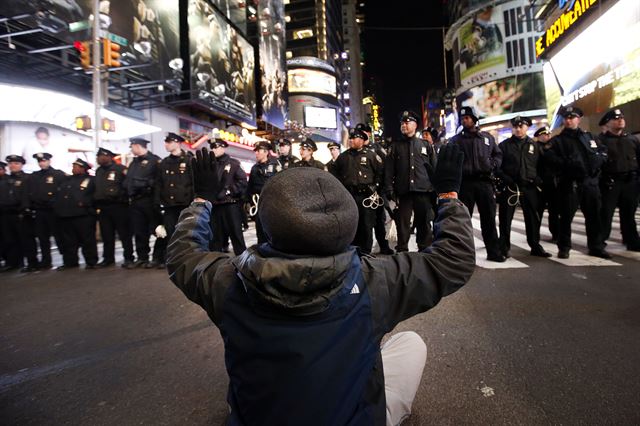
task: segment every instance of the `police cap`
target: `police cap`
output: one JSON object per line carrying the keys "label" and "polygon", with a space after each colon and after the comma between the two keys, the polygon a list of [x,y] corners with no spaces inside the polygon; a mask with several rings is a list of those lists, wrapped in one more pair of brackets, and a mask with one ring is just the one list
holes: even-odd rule
{"label": "police cap", "polygon": [[310,138],[306,138],[304,141],[300,142],[300,147],[303,148],[301,147],[312,149],[310,150],[315,151],[317,150],[317,146],[315,142],[311,139]]}
{"label": "police cap", "polygon": [[8,164],[2,161],[0,161],[0,168],[3,168],[4,169],[7,165]]}
{"label": "police cap", "polygon": [[328,143],[327,146],[328,149],[334,148],[341,149],[341,145],[338,143],[334,141],[332,141]]}
{"label": "police cap", "polygon": [[534,136],[535,137],[546,134],[550,134],[550,130],[547,126],[543,126],[535,131]]}
{"label": "police cap", "polygon": [[175,133],[171,132],[168,132],[166,136],[164,141],[167,142],[178,142],[180,143],[185,142],[185,139],[181,136]]}
{"label": "police cap", "polygon": [[113,157],[116,155],[115,153],[105,148],[102,148],[101,146],[97,152],[96,156],[104,155],[108,156]]}
{"label": "police cap", "polygon": [[278,145],[287,145],[291,146],[291,141],[285,138],[279,138],[277,142],[278,142]]}
{"label": "police cap", "polygon": [[599,126],[602,126],[608,123],[608,121],[612,120],[613,119],[624,118],[624,115],[620,109],[613,109],[609,111],[601,118],[599,122]]}
{"label": "police cap", "polygon": [[254,144],[254,149],[252,150],[256,151],[260,149],[264,149],[264,150],[268,151],[272,150],[272,146],[270,142],[266,141],[259,141]]}
{"label": "police cap", "polygon": [[468,106],[465,106],[460,109],[460,119],[465,116],[469,116],[474,120],[472,121],[476,122],[480,119],[475,115],[473,108]]}
{"label": "police cap", "polygon": [[8,163],[15,162],[19,162],[25,165],[26,161],[22,156],[18,155],[10,155],[6,157],[5,160]]}
{"label": "police cap", "polygon": [[363,139],[365,141],[369,140],[367,134],[363,131],[359,129],[355,128],[350,132],[349,137],[350,139],[359,138]]}
{"label": "police cap", "polygon": [[79,158],[77,158],[72,164],[74,165],[78,165],[82,167],[86,170],[92,169],[91,168],[91,166],[85,161]]}
{"label": "police cap", "polygon": [[224,148],[228,147],[228,143],[224,140],[219,138],[217,138],[209,142],[209,144],[212,149],[215,148],[224,147]]}
{"label": "police cap", "polygon": [[365,131],[363,132],[371,133],[371,128],[368,124],[364,123],[358,123],[355,127],[355,129]]}
{"label": "police cap", "polygon": [[129,141],[131,145],[136,144],[145,147],[151,142],[147,140],[142,138],[130,138]]}
{"label": "police cap", "polygon": [[415,112],[408,110],[402,112],[400,116],[400,120],[401,122],[405,122],[412,121],[417,123],[419,118],[419,117]]}
{"label": "police cap", "polygon": [[32,155],[33,158],[39,160],[37,161],[46,160],[50,160],[52,157],[53,156],[49,153],[44,152],[40,152]]}
{"label": "police cap", "polygon": [[564,108],[564,110],[559,114],[564,118],[579,117],[583,117],[583,112],[580,108],[571,106]]}
{"label": "police cap", "polygon": [[512,126],[516,127],[522,125],[531,126],[532,122],[530,118],[526,117],[523,117],[519,115],[515,117],[513,117],[510,121]]}

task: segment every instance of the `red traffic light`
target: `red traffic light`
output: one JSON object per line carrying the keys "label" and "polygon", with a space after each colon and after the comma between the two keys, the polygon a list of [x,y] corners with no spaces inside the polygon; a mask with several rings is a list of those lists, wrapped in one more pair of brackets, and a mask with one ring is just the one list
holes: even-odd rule
{"label": "red traffic light", "polygon": [[77,41],[77,40],[73,42],[73,47],[80,52],[83,52],[85,49],[85,42],[79,41]]}

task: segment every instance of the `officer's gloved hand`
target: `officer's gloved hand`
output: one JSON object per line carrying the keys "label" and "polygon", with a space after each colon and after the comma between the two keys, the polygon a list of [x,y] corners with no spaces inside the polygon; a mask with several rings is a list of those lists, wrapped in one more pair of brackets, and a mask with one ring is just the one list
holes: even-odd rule
{"label": "officer's gloved hand", "polygon": [[456,144],[447,144],[442,147],[439,152],[436,167],[432,181],[432,183],[437,194],[453,192],[459,192],[462,175],[462,166],[464,158],[464,154]]}
{"label": "officer's gloved hand", "polygon": [[193,182],[194,192],[195,197],[203,198],[209,201],[214,201],[217,197],[219,181],[218,180],[217,166],[213,152],[209,152],[207,148],[202,148],[201,150],[197,151],[195,157],[191,159],[191,166]]}
{"label": "officer's gloved hand", "polygon": [[391,191],[387,191],[386,194],[387,200],[394,201],[396,201],[396,196],[394,192],[395,191],[389,190]]}

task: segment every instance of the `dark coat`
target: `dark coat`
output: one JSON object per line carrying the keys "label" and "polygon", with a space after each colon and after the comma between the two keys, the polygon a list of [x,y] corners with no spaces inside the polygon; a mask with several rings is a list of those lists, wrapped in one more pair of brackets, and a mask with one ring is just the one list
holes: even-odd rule
{"label": "dark coat", "polygon": [[385,181],[384,188],[387,193],[394,191],[395,195],[402,195],[412,192],[426,192],[433,191],[430,175],[434,171],[436,159],[435,153],[431,145],[427,142],[416,136],[409,138],[405,137],[393,142],[389,150],[385,163],[384,177]]}
{"label": "dark coat", "polygon": [[244,197],[247,186],[247,179],[245,171],[241,167],[240,162],[226,154],[216,158],[217,170],[219,182],[217,190],[218,195],[215,200],[211,200],[213,204],[225,204],[238,202]]}
{"label": "dark coat", "polygon": [[96,213],[93,207],[93,197],[95,189],[94,177],[86,174],[74,175],[68,176],[61,182],[54,204],[54,211],[57,216],[62,217],[72,217],[83,216]]}
{"label": "dark coat", "polygon": [[94,198],[96,206],[108,204],[124,204],[128,203],[128,196],[125,184],[127,169],[125,166],[114,162],[106,166],[101,166],[96,170],[95,183],[96,188]]}
{"label": "dark coat", "polygon": [[463,179],[490,179],[491,175],[501,166],[503,154],[491,134],[481,131],[470,131],[465,129],[451,138],[449,142],[460,146],[464,154],[463,171]]}
{"label": "dark coat", "polygon": [[136,199],[137,198],[152,197],[158,170],[158,165],[161,161],[159,157],[148,151],[145,155],[135,157],[129,166],[125,183],[129,197]]}
{"label": "dark coat", "polygon": [[191,161],[192,155],[182,150],[181,155],[175,156],[172,154],[162,159],[158,166],[158,171],[154,189],[155,204],[165,206],[188,206],[194,197],[191,172]]}
{"label": "dark coat", "polygon": [[39,170],[31,174],[28,181],[28,204],[31,209],[52,209],[56,194],[59,186],[61,182],[66,176],[63,171],[49,167],[43,170]]}

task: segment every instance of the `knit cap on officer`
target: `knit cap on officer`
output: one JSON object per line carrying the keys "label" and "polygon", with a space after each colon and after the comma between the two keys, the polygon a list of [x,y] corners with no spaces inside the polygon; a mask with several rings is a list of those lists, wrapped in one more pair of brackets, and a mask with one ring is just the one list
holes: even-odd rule
{"label": "knit cap on officer", "polygon": [[292,168],[277,174],[268,180],[262,190],[259,203],[258,212],[268,242],[275,250],[294,255],[305,255],[328,256],[337,254],[346,250],[355,236],[358,220],[358,210],[353,198],[342,184],[331,174],[315,168]]}

